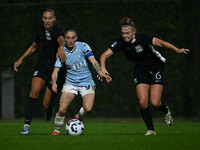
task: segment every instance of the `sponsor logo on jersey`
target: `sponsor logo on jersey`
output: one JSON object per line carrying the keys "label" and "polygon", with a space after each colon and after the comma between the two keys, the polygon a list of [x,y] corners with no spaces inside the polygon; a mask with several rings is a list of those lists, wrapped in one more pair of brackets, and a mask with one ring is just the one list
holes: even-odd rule
{"label": "sponsor logo on jersey", "polygon": [[80,62],[72,64],[71,67],[73,70],[76,70],[84,67],[87,66],[86,60],[82,61],[84,62]]}
{"label": "sponsor logo on jersey", "polygon": [[136,47],[135,45],[135,49],[137,53],[141,53],[143,51],[143,47],[141,45],[137,45]]}
{"label": "sponsor logo on jersey", "polygon": [[45,35],[47,40],[51,40],[51,34],[47,31],[45,31]]}
{"label": "sponsor logo on jersey", "polygon": [[113,47],[117,44],[117,41],[116,41],[110,46]]}

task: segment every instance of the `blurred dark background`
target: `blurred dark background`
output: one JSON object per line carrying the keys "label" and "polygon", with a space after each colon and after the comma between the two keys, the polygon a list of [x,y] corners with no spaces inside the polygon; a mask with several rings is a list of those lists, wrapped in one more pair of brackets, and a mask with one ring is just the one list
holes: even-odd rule
{"label": "blurred dark background", "polygon": [[[164,88],[162,99],[171,109],[175,117],[198,117],[200,112],[199,93],[199,61],[200,57],[199,52],[199,27],[198,23],[199,17],[199,0],[95,0],[50,0],[1,0],[0,5],[0,59],[0,71],[3,72],[9,69],[13,74],[13,64],[25,51],[31,44],[39,27],[42,26],[41,15],[45,7],[49,7],[55,10],[57,18],[57,25],[64,29],[69,25],[74,27],[77,31],[79,36],[79,40],[89,43],[98,61],[100,56],[120,35],[119,19],[128,16],[132,18],[136,25],[137,32],[143,33],[157,37],[167,41],[180,48],[188,48],[192,51],[188,55],[178,54],[171,50],[163,48],[158,50],[168,59],[165,66],[165,74],[166,82]],[[92,113],[87,117],[140,117],[139,104],[136,96],[133,78],[132,64],[126,60],[125,56],[120,52],[108,59],[107,64],[107,68],[114,80],[109,84],[97,82],[96,98]],[[19,72],[14,74],[14,114],[15,118],[19,118],[24,117],[25,106],[30,90],[32,76],[37,57],[41,49],[25,59],[23,63],[19,68]],[[72,116],[77,113],[82,103],[81,97],[79,95],[71,104],[66,115]],[[44,117],[44,109],[42,105],[43,92],[40,97],[40,102],[35,117]],[[162,116],[161,112],[156,111],[152,108],[153,115],[157,117]],[[0,94],[0,109],[2,114],[2,91]],[[59,97],[58,96],[55,111],[57,110]],[[0,82],[2,88],[4,82],[3,78]],[[8,89],[6,94],[13,94]]]}

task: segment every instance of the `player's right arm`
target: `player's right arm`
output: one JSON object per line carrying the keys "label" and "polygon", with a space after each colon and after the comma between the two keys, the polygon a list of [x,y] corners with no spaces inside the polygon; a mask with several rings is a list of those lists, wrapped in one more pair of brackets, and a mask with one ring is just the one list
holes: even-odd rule
{"label": "player's right arm", "polygon": [[32,44],[25,52],[14,64],[14,69],[17,73],[18,71],[17,67],[20,65],[22,64],[20,63],[22,63],[24,58],[25,58],[36,51],[38,47],[37,43],[35,42],[32,43]]}
{"label": "player's right arm", "polygon": [[54,70],[52,74],[52,89],[56,94],[57,92],[57,82],[56,84],[58,77],[58,73],[60,68],[56,67],[54,67]]}
{"label": "player's right arm", "polygon": [[100,56],[100,59],[101,69],[104,74],[109,75],[109,74],[106,68],[106,62],[107,58],[108,58],[113,55],[113,51],[109,48]]}

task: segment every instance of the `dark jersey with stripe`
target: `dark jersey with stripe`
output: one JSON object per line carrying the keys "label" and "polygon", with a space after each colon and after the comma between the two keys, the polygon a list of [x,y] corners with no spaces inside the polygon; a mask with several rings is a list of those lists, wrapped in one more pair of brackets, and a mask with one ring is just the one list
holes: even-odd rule
{"label": "dark jersey with stripe", "polygon": [[110,49],[115,53],[121,50],[122,50],[125,55],[129,61],[130,60],[133,61],[135,65],[151,65],[162,64],[165,62],[165,58],[157,51],[155,49],[152,44],[153,37],[147,35],[136,33],[135,36],[135,40],[134,40],[130,43],[125,42],[121,36],[116,42],[115,42],[111,45]]}

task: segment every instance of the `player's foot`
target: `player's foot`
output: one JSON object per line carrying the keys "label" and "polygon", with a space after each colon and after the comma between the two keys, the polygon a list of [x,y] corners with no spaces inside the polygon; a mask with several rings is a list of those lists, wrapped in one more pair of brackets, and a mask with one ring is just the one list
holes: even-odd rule
{"label": "player's foot", "polygon": [[172,126],[173,124],[173,118],[171,114],[170,110],[167,106],[168,112],[165,116],[165,121],[168,126]]}
{"label": "player's foot", "polygon": [[30,133],[29,130],[30,126],[26,125],[25,125],[22,132],[21,131],[21,135],[28,135]]}
{"label": "player's foot", "polygon": [[48,108],[45,113],[45,117],[46,121],[48,121],[52,118],[53,112],[52,113],[52,108]]}
{"label": "player's foot", "polygon": [[144,134],[145,136],[152,135],[156,135],[156,132],[151,130],[149,130]]}
{"label": "player's foot", "polygon": [[81,121],[82,122],[83,122],[83,118],[79,119],[78,118],[78,114],[76,114],[75,117],[75,119],[77,119]]}
{"label": "player's foot", "polygon": [[54,131],[53,131],[51,135],[59,135],[61,133]]}

